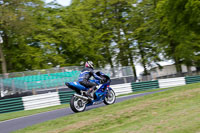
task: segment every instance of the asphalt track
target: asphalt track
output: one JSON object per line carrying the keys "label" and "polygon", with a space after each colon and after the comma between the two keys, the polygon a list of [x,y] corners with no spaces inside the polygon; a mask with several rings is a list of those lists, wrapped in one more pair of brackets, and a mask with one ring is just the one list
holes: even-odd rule
{"label": "asphalt track", "polygon": [[[70,108],[68,107],[69,108],[60,109],[52,111],[41,113],[29,116],[22,117],[14,119],[1,122],[0,123],[0,133],[9,133],[13,131],[27,127],[36,124],[41,123],[46,121],[55,119],[61,117],[69,115],[74,114]],[[143,96],[168,90],[169,89],[166,89],[162,90],[151,92],[144,93],[131,95],[127,96],[119,97],[116,99],[116,103],[124,101],[130,99]],[[91,109],[101,107],[106,105],[102,103],[101,104],[90,106],[86,108],[86,111]]]}

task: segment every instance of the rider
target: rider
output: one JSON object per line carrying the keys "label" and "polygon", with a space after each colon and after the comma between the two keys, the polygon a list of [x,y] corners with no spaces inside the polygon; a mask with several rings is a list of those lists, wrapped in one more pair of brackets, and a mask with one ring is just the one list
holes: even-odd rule
{"label": "rider", "polygon": [[104,81],[104,79],[95,74],[93,70],[94,70],[94,65],[92,61],[87,61],[85,64],[85,68],[81,71],[78,81],[79,83],[87,88],[89,88],[89,89],[86,93],[86,95],[90,97],[90,98],[94,98],[93,97],[91,94],[91,93],[95,88],[97,84],[93,82],[90,82],[89,80],[92,75],[95,79],[102,81]]}

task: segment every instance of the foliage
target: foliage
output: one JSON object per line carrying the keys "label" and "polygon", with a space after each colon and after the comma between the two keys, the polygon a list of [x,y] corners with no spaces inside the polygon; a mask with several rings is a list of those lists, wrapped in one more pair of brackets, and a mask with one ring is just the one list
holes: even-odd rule
{"label": "foliage", "polygon": [[178,64],[182,63],[188,66],[196,65],[194,64],[199,60],[199,54],[197,54],[199,51],[199,33],[195,30],[199,28],[198,24],[199,22],[199,14],[198,14],[200,10],[199,5],[199,1],[193,0],[178,0],[175,2],[171,0],[161,0],[158,4],[157,10],[159,15],[157,16],[160,18],[161,22],[160,26],[163,31],[163,38],[166,38],[161,40],[162,42],[168,42],[161,46],[165,48],[165,52],[168,57],[170,57]]}
{"label": "foliage", "polygon": [[0,54],[5,55],[1,59],[2,68],[7,68],[9,72],[48,68],[57,66],[78,65],[87,60],[93,60],[97,67],[103,67],[109,64],[113,69],[114,65],[121,66],[131,65],[134,71],[134,75],[136,76],[135,64],[140,63],[144,68],[144,75],[148,75],[148,69],[156,65],[160,66],[159,62],[166,59],[173,59],[177,67],[177,71],[181,72],[180,64],[184,64],[189,67],[194,65],[200,68],[200,52],[199,54],[200,47],[199,43],[200,29],[200,2],[197,0],[178,0],[175,2],[172,0],[144,0],[140,1],[126,0],[100,0],[72,0],[72,4],[66,7],[53,3],[47,5],[41,0],[22,0],[14,1],[2,0],[0,3],[0,33],[2,34],[4,42],[0,48]]}

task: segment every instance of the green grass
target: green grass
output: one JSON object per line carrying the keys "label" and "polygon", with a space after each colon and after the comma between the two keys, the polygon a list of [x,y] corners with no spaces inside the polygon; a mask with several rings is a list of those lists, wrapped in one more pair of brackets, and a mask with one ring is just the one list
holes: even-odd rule
{"label": "green grass", "polygon": [[0,121],[3,121],[12,119],[22,117],[36,114],[44,112],[46,112],[58,109],[69,107],[69,104],[62,104],[64,105],[60,105],[49,107],[38,109],[24,111],[20,111],[7,113],[0,114]]}
{"label": "green grass", "polygon": [[[148,92],[152,92],[161,90],[170,89],[168,88],[157,88],[155,89],[143,90],[130,93],[126,94],[121,94],[116,97],[118,97],[131,95],[135,94],[139,94]],[[173,88],[175,87],[170,87]]]}
{"label": "green grass", "polygon": [[64,117],[42,123],[17,131],[15,133],[58,133],[62,132],[79,133],[87,132],[98,133],[130,133],[128,132],[147,133],[157,132],[166,133],[196,133],[200,132],[200,83],[178,87],[162,92],[144,96],[118,103],[112,105],[94,109],[81,113],[74,114]]}

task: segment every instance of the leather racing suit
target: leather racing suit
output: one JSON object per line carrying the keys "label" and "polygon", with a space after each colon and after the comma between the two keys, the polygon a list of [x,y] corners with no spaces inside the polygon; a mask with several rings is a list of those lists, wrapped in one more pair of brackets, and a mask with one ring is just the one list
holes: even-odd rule
{"label": "leather racing suit", "polygon": [[96,87],[96,83],[90,82],[89,80],[91,77],[92,75],[95,79],[100,80],[102,80],[102,78],[95,74],[92,68],[88,67],[87,67],[83,69],[80,74],[78,80],[79,83],[84,86],[88,88],[92,88],[92,90]]}

